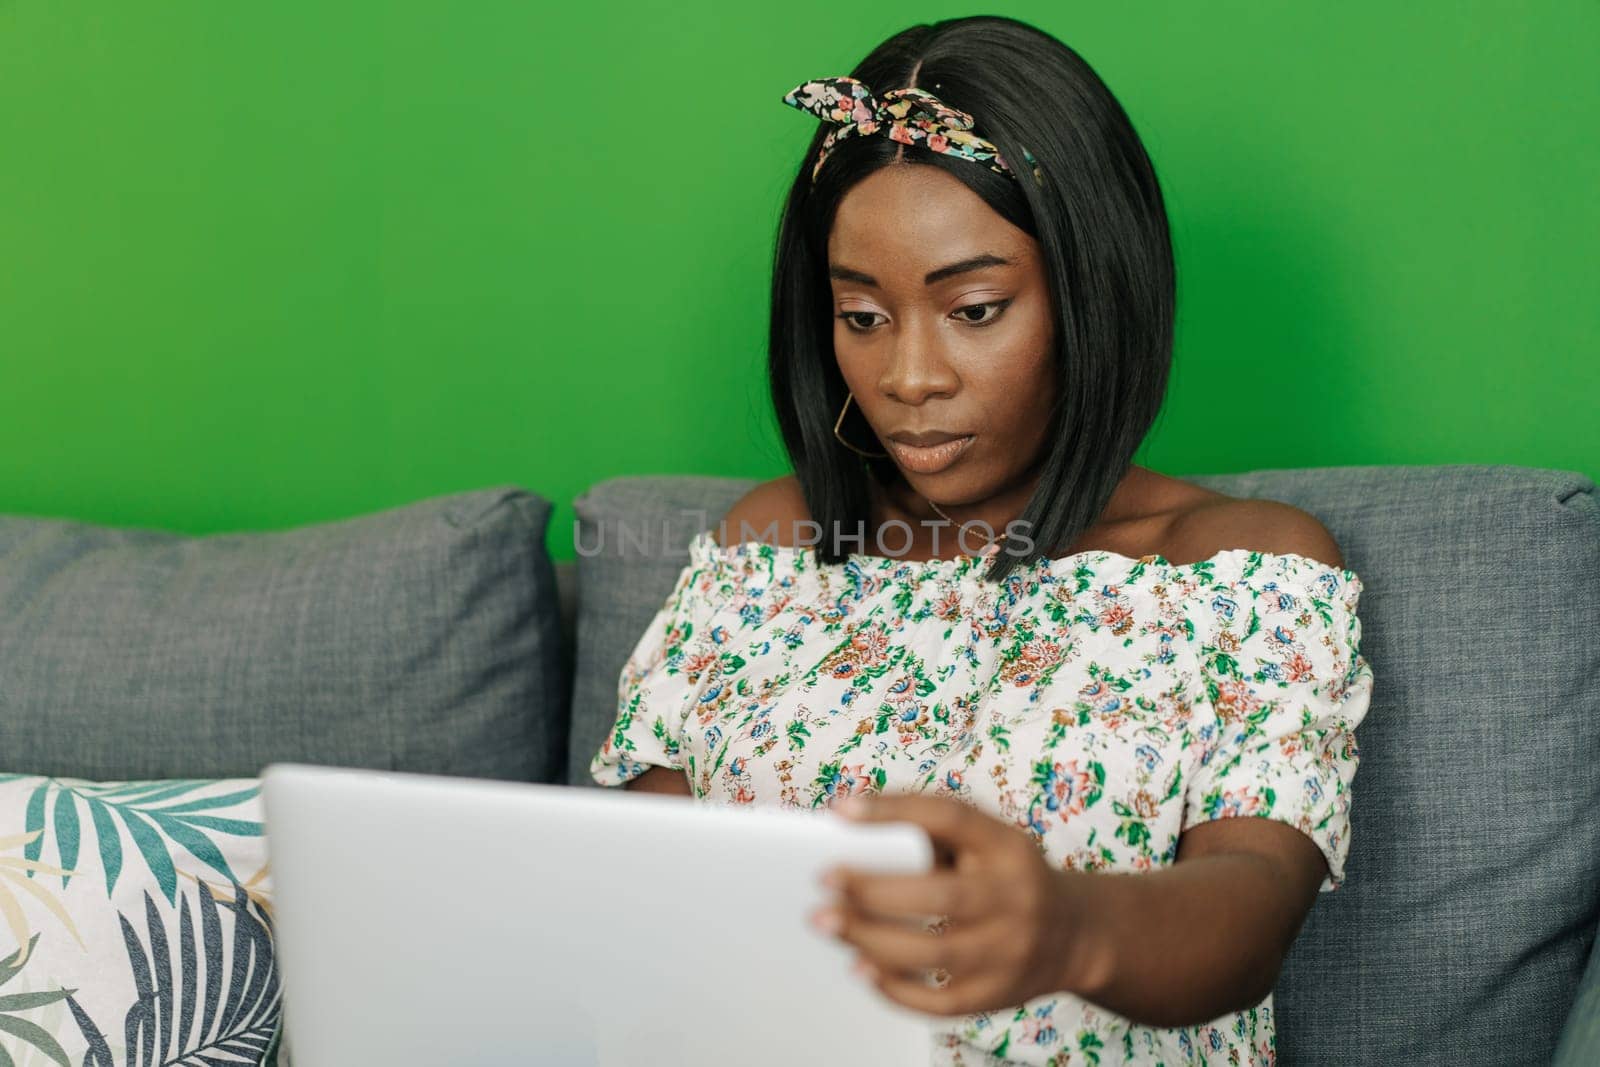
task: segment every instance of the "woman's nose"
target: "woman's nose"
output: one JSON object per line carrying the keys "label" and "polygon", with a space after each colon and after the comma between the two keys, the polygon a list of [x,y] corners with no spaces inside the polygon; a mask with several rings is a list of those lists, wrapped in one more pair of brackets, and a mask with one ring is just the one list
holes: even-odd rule
{"label": "woman's nose", "polygon": [[907,405],[917,406],[932,398],[953,396],[959,383],[951,365],[944,357],[939,342],[926,327],[904,330],[897,339],[891,356],[877,382],[880,392]]}

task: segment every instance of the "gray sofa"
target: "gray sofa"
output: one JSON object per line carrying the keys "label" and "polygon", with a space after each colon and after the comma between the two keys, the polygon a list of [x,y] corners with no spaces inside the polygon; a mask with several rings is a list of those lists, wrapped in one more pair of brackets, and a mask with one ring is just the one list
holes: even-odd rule
{"label": "gray sofa", "polygon": [[[611,479],[577,499],[579,556],[553,566],[543,550],[548,503],[512,485],[452,495],[354,519],[285,531],[200,537],[0,516],[0,770],[105,778],[255,774],[267,761],[285,759],[590,785],[585,769],[613,718],[620,667],[684,565],[686,543],[753,484],[738,479],[661,476]],[[1600,512],[1591,480],[1574,472],[1503,466],[1277,469],[1187,479],[1234,495],[1288,500],[1322,518],[1363,580],[1363,649],[1376,674],[1374,700],[1362,726],[1347,884],[1316,902],[1277,985],[1279,1052],[1284,1064],[1600,1064],[1600,603]]]}

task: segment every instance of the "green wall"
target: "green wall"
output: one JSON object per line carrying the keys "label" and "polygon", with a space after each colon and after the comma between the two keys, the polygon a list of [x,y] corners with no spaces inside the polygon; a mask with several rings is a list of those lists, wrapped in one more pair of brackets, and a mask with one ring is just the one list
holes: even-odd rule
{"label": "green wall", "polygon": [[[974,13],[964,4],[881,5],[824,18],[805,4],[731,16],[721,3],[553,4],[483,0],[465,5],[359,0],[337,5],[0,1],[0,511],[199,531],[295,526],[503,481],[524,484],[561,504],[549,543],[571,556],[571,499],[594,481],[621,473],[698,472],[770,478],[786,469],[763,398],[767,271],[777,210],[815,121],[779,102],[795,83],[847,71],[872,45],[910,21]],[[1152,154],[1168,198],[1181,277],[1177,355],[1167,407],[1138,460],[1172,474],[1303,465],[1500,462],[1600,471],[1600,137],[1600,6],[1593,2],[1269,4],[1019,2],[998,8],[1056,34],[1086,57],[1123,101]]]}

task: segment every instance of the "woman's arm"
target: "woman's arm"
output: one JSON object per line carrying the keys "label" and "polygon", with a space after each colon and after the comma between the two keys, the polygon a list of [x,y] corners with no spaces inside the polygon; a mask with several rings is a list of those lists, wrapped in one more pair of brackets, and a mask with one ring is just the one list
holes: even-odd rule
{"label": "woman's arm", "polygon": [[[1273,989],[1281,964],[1313,901],[1327,865],[1319,847],[1292,826],[1260,817],[1214,819],[1181,835],[1178,862],[1159,871],[1091,872],[1050,868],[1029,834],[950,796],[898,795],[863,798],[838,811],[868,821],[908,821],[922,826],[945,861],[926,874],[877,874],[843,868],[834,871],[838,900],[815,917],[820,927],[857,948],[883,994],[914,1010],[945,1016],[996,1009],[1065,990],[1146,1026],[1195,1026],[1255,1005]],[[951,921],[939,937],[916,925],[932,914]],[[929,986],[923,976],[928,969],[944,970],[950,978],[942,987]]]}
{"label": "woman's arm", "polygon": [[653,766],[641,775],[624,784],[624,788],[639,792],[645,792],[688,796],[692,795],[688,781],[683,772],[660,766]]}
{"label": "woman's arm", "polygon": [[1093,1002],[1148,1026],[1193,1026],[1255,1005],[1274,989],[1284,959],[1314,901],[1328,866],[1316,845],[1292,826],[1268,818],[1219,818],[1182,833],[1176,864],[1156,871],[1077,873],[1066,894],[1083,916],[1093,918],[1092,928],[1082,931],[1091,947],[1082,953],[1084,973],[1062,975],[1063,986]]}

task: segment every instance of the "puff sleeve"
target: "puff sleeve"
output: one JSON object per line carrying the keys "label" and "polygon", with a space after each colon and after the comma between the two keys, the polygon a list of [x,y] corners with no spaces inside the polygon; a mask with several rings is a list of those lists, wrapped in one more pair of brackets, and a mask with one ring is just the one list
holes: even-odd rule
{"label": "puff sleeve", "polygon": [[1372,668],[1360,651],[1361,624],[1356,612],[1363,586],[1357,574],[1304,556],[1233,550],[1220,554],[1202,574],[1186,613],[1200,646],[1200,691],[1195,702],[1196,753],[1192,758],[1185,794],[1183,829],[1217,818],[1251,815],[1282,820],[1307,834],[1325,855],[1329,871],[1318,892],[1334,891],[1342,884],[1349,843],[1352,784],[1360,756],[1354,731],[1368,710],[1373,682]]}
{"label": "puff sleeve", "polygon": [[715,542],[702,532],[690,545],[690,560],[677,577],[674,587],[643,633],[624,666],[619,679],[617,713],[614,726],[591,761],[588,773],[601,786],[619,786],[641,775],[652,766],[685,769],[680,738],[696,695],[697,684],[717,653],[704,651],[710,628],[709,623],[719,599]]}

